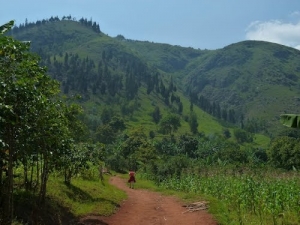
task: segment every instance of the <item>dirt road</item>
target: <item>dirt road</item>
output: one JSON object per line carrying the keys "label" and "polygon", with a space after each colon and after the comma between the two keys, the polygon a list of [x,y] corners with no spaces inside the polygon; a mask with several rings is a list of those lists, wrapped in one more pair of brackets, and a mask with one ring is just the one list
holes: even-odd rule
{"label": "dirt road", "polygon": [[181,202],[174,197],[162,195],[158,193],[146,190],[134,189],[130,189],[127,185],[125,180],[115,176],[110,179],[111,184],[125,191],[128,195],[128,199],[123,202],[119,210],[113,215],[109,217],[104,217],[92,216],[86,217],[81,220],[81,224],[88,225],[160,225],[217,225],[217,223],[208,212],[204,210],[194,212],[182,213],[187,210],[183,207]]}

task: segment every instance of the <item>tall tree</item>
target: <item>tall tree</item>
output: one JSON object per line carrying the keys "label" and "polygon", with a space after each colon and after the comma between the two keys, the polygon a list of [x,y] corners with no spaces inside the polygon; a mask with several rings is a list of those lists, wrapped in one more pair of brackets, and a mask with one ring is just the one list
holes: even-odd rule
{"label": "tall tree", "polygon": [[174,114],[168,114],[167,116],[163,117],[161,121],[160,122],[160,127],[162,132],[168,134],[173,134],[171,133],[176,132],[181,125],[180,121],[180,117],[178,115]]}
{"label": "tall tree", "polygon": [[0,190],[0,198],[4,200],[3,209],[0,213],[0,223],[6,225],[11,224],[13,219],[14,167],[17,161],[22,162],[26,168],[26,161],[34,154],[41,157],[40,161],[41,167],[41,173],[39,173],[40,187],[39,195],[41,204],[45,198],[47,179],[54,161],[63,153],[68,146],[70,140],[71,134],[63,108],[62,102],[59,102],[56,97],[59,92],[59,87],[58,83],[45,74],[46,70],[39,65],[40,59],[35,55],[29,52],[30,43],[24,42],[19,42],[10,37],[4,35],[4,32],[10,29],[14,23],[12,21],[0,27],[0,115],[0,152],[6,151],[1,160],[7,167],[7,177],[5,181],[5,185]]}
{"label": "tall tree", "polygon": [[198,124],[199,126],[197,119],[197,115],[193,112],[191,112],[190,115],[189,121],[190,129],[193,134],[197,134],[198,132]]}
{"label": "tall tree", "polygon": [[162,116],[161,117],[160,108],[157,106],[156,106],[152,114],[152,117],[155,123],[158,124]]}

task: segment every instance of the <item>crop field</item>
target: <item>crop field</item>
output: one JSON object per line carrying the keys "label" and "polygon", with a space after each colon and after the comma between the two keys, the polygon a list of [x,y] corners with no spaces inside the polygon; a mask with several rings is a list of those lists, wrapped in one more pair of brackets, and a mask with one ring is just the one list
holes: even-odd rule
{"label": "crop field", "polygon": [[222,212],[226,214],[230,213],[235,215],[236,221],[228,221],[228,224],[300,224],[300,180],[299,171],[285,176],[277,174],[220,174],[209,174],[187,175],[180,178],[169,178],[162,181],[159,186],[169,189],[186,192],[195,193],[216,198],[226,204],[228,212]]}

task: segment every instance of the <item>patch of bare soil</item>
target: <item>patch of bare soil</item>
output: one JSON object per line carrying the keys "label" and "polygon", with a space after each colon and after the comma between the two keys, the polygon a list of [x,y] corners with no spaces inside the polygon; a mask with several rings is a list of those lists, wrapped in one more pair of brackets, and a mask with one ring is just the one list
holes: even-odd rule
{"label": "patch of bare soil", "polygon": [[81,219],[79,224],[84,225],[191,225],[217,225],[217,223],[209,213],[205,209],[201,210],[187,210],[179,200],[174,197],[162,195],[158,193],[146,190],[130,189],[127,185],[125,180],[116,176],[115,177],[111,177],[110,182],[117,187],[125,191],[128,195],[128,199],[123,202],[117,212],[113,215],[108,217],[98,216],[88,216]]}

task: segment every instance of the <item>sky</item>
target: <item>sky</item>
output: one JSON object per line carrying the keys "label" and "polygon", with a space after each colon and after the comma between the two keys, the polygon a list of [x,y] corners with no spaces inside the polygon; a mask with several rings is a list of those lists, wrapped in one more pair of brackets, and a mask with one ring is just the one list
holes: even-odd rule
{"label": "sky", "polygon": [[91,19],[99,24],[102,32],[112,37],[123,35],[126,39],[164,43],[199,49],[218,49],[234,43],[246,40],[262,40],[277,43],[295,48],[300,49],[300,0],[25,0],[0,0],[0,26],[13,19],[17,25],[24,23],[26,18],[30,23],[56,16],[60,18],[70,15],[77,20],[81,18]]}

